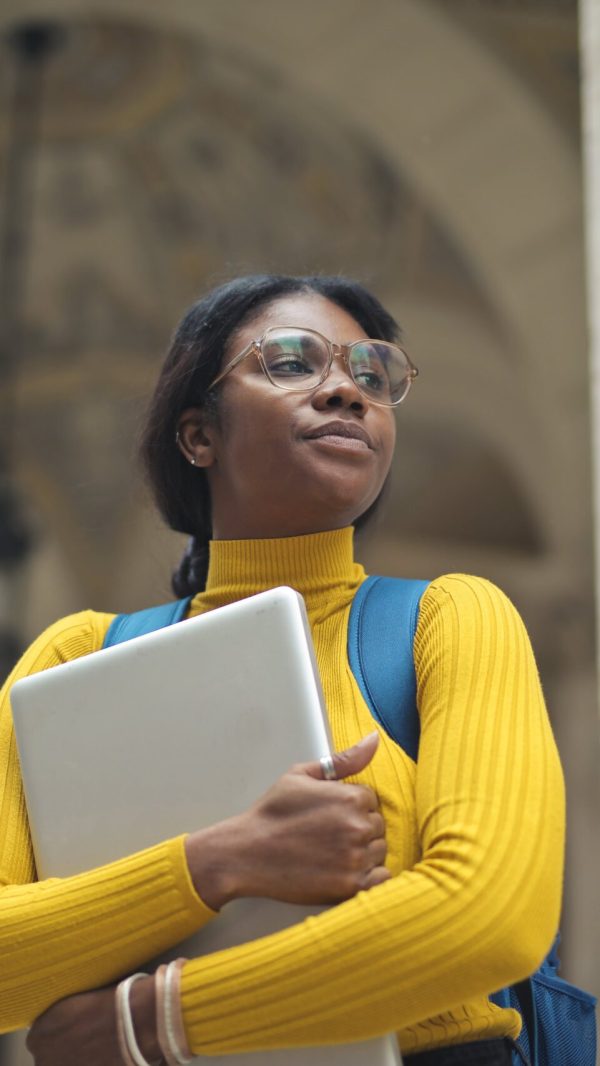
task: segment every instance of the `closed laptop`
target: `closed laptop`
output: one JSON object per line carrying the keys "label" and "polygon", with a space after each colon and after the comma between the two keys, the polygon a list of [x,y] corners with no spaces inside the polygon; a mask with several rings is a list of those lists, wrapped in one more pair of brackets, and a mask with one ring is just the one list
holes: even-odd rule
{"label": "closed laptop", "polygon": [[[317,759],[330,751],[326,714],[304,604],[297,592],[283,586],[21,680],[12,687],[11,702],[39,877],[67,876],[105,864],[173,836],[212,824],[246,809],[293,763]],[[320,909],[266,900],[237,900],[225,907],[219,917],[189,940],[175,947],[165,958],[192,957],[248,941],[298,922]],[[359,1044],[228,1056],[231,1066],[394,1066],[400,1061],[394,1036]],[[202,1056],[197,1064],[222,1063],[224,1059]]]}

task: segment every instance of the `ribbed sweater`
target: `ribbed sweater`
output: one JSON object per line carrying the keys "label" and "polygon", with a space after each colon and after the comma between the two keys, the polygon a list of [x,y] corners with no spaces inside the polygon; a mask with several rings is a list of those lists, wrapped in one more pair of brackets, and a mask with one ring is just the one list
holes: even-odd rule
{"label": "ribbed sweater", "polygon": [[[376,790],[385,820],[391,880],[278,934],[186,963],[181,979],[184,1022],[193,1053],[216,1054],[359,1040],[395,1030],[403,1052],[519,1033],[519,1015],[491,1004],[487,994],[532,972],[547,952],[559,922],[564,838],[563,779],[530,644],[520,617],[505,595],[484,579],[450,574],[430,583],[423,597],[414,647],[421,735],[417,764],[383,732],[374,760],[356,779]],[[182,836],[79,876],[37,882],[10,713],[9,688],[16,679],[99,649],[113,616],[88,610],[55,623],[29,648],[0,693],[0,1032],[22,1027],[59,998],[116,980],[216,917],[194,890],[186,865]],[[346,651],[348,616],[353,594],[366,576],[352,555],[352,529],[301,537],[212,543],[207,589],[192,600],[190,617],[282,583],[296,588],[305,597],[335,746],[342,750],[376,727],[350,670]]]}

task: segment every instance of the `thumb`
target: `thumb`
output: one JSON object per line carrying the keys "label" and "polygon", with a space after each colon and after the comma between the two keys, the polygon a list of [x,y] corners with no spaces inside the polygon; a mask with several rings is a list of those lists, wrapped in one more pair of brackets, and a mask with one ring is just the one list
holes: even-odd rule
{"label": "thumb", "polygon": [[[340,752],[333,753],[331,757],[333,762],[336,780],[342,780],[347,777],[358,773],[364,769],[372,759],[377,749],[380,735],[376,732],[372,732],[362,739],[355,745]],[[316,761],[300,765],[297,770],[315,778],[321,780],[325,779],[324,771],[320,761]]]}

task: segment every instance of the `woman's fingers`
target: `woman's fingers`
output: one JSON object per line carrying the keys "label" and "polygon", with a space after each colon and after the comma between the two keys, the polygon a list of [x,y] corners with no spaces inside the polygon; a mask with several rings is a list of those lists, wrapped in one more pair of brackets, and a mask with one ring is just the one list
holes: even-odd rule
{"label": "woman's fingers", "polygon": [[[377,732],[372,732],[355,745],[340,752],[333,753],[331,757],[332,767],[336,780],[342,780],[346,777],[360,773],[369,763],[373,758],[379,742],[379,736]],[[325,779],[326,775],[321,760],[297,765],[293,772],[302,773],[320,780]]]}
{"label": "woman's fingers", "polygon": [[385,866],[379,865],[370,870],[363,879],[362,888],[364,890],[371,888],[383,883],[391,878],[392,876],[390,872]]}
{"label": "woman's fingers", "polygon": [[372,811],[368,816],[369,823],[371,828],[371,832],[373,840],[379,837],[384,837],[385,833],[385,823],[382,815],[377,811]]}
{"label": "woman's fingers", "polygon": [[365,853],[365,858],[367,869],[370,870],[378,866],[383,866],[387,851],[386,843],[383,838],[380,837],[370,842],[367,847]]}

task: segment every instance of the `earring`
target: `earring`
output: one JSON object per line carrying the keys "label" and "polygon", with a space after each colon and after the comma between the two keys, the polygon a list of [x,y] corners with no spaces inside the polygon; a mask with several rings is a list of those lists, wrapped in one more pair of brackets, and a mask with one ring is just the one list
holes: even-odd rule
{"label": "earring", "polygon": [[[176,445],[181,448],[181,443],[180,439],[179,430],[176,431],[175,441]],[[190,464],[195,466],[196,464],[196,458],[194,457],[190,457],[189,460]]]}

